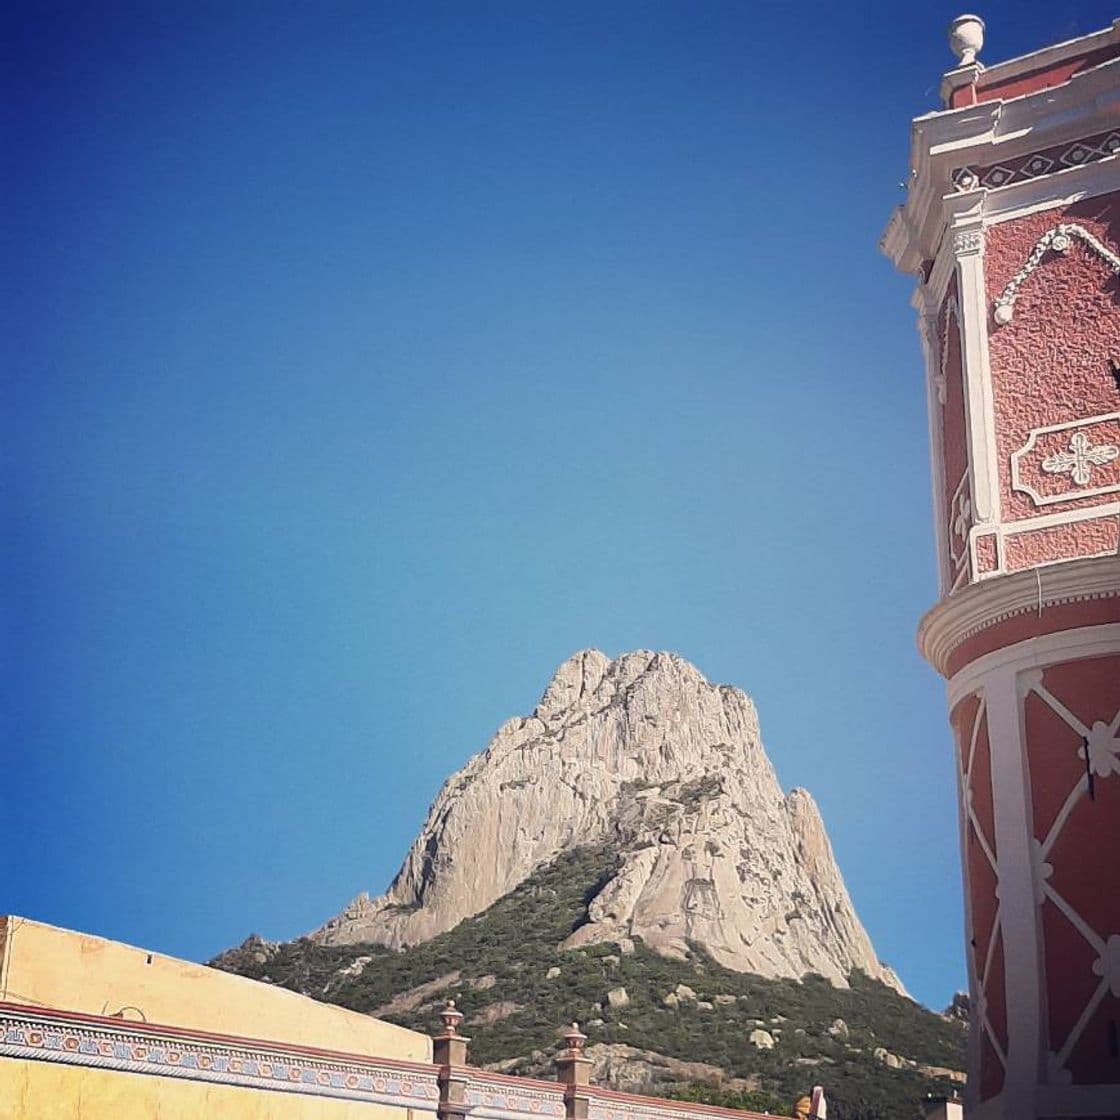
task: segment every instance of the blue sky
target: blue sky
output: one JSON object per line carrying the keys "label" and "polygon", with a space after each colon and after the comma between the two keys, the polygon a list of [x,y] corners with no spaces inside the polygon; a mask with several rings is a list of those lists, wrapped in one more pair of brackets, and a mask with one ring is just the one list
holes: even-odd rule
{"label": "blue sky", "polygon": [[[506,717],[530,711],[556,665],[576,649],[670,648],[756,698],[768,749],[784,786],[807,785],[818,799],[856,904],[878,950],[920,999],[940,1008],[965,979],[951,751],[941,683],[914,650],[915,623],[935,598],[924,398],[907,281],[875,249],[905,176],[909,117],[934,107],[952,9],[940,5],[680,3],[263,4],[99,4],[33,6],[11,16],[2,114],[13,141],[5,168],[5,578],[9,608],[1,909],[201,960],[255,932],[281,939],[312,930],[360,890],[386,886],[444,777],[482,747]],[[989,61],[1108,25],[1114,13],[1103,3],[987,4]]]}

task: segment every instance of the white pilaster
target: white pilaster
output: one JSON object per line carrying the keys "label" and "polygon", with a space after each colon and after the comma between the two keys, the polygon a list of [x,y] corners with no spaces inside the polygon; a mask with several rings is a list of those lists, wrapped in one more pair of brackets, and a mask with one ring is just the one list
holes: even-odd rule
{"label": "white pilaster", "polygon": [[999,882],[997,887],[1004,949],[1008,1045],[1004,1096],[1006,1116],[1034,1117],[1034,1095],[1039,1075],[1041,957],[1031,854],[1031,820],[1029,778],[1016,669],[1003,667],[990,676],[984,686],[991,754],[992,787]]}
{"label": "white pilaster", "polygon": [[966,215],[959,215],[952,228],[952,242],[958,276],[958,304],[962,327],[962,368],[969,439],[972,494],[976,524],[990,524],[1000,519],[998,459],[995,431],[995,414],[989,360],[987,320],[988,316],[983,260],[985,236],[977,212]]}

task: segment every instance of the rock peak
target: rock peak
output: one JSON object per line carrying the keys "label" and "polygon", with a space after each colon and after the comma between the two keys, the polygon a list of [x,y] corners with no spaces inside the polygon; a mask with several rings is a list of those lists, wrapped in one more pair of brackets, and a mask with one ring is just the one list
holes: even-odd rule
{"label": "rock peak", "polygon": [[761,741],[755,706],[740,689],[711,684],[691,663],[671,652],[637,650],[612,659],[597,649],[577,651],[557,668],[532,715],[507,720],[486,749],[446,781],[388,893],[375,899],[362,895],[312,936],[327,943],[377,942],[396,948],[425,941],[482,911],[566,850],[589,845],[613,848],[619,868],[589,904],[588,922],[570,937],[569,946],[636,936],[667,955],[686,956],[698,944],[725,966],[768,976],[800,977],[814,971],[843,986],[854,967],[900,988],[896,977],[878,961],[844,886],[816,802],[803,788],[783,794]]}

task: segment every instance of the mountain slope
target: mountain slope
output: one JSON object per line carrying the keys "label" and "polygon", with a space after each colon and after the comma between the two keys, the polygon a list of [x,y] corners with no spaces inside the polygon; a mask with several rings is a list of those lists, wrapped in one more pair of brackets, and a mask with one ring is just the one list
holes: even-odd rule
{"label": "mountain slope", "polygon": [[573,947],[634,936],[661,953],[681,958],[696,944],[726,967],[769,977],[823,976],[842,987],[854,968],[901,990],[897,977],[879,961],[850,901],[814,800],[804,789],[783,795],[761,742],[755,708],[740,690],[711,684],[691,664],[672,654],[637,651],[612,660],[592,649],[575,655],[560,667],[532,715],[507,721],[487,748],[445,783],[388,893],[373,900],[363,894],[311,937],[324,945],[371,943],[397,948],[423,943],[492,905],[541,867],[579,846],[611,843],[620,863],[589,904],[589,921],[569,939]]}
{"label": "mountain slope", "polygon": [[[212,964],[420,1030],[433,1031],[443,999],[454,997],[465,1013],[473,1064],[550,1076],[560,1026],[577,1019],[584,1027],[598,1082],[632,1091],[681,1096],[787,1114],[789,1104],[814,1083],[826,1084],[833,1113],[841,1120],[908,1120],[919,1116],[922,1096],[960,1088],[965,1025],[925,1010],[892,989],[857,972],[846,989],[819,978],[770,979],[726,969],[701,950],[693,948],[686,960],[664,956],[635,939],[568,949],[559,947],[590,920],[588,902],[622,867],[623,857],[608,846],[572,849],[538,871],[480,915],[415,947],[396,952],[383,946],[326,944],[306,939],[278,946],[253,937]],[[770,1050],[749,1041],[760,1030],[775,1042]]]}

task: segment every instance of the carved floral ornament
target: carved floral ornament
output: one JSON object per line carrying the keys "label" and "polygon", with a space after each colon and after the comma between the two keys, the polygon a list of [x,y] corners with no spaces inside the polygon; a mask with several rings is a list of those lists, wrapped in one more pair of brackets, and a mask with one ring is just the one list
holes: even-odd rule
{"label": "carved floral ornament", "polygon": [[1015,302],[1022,285],[1040,265],[1048,252],[1068,253],[1075,238],[1080,240],[1109,266],[1113,273],[1120,274],[1120,256],[1114,253],[1094,235],[1083,227],[1075,223],[1062,223],[1049,230],[1038,240],[1023,266],[1009,282],[994,302],[994,318],[997,324],[1004,325],[1012,321]]}
{"label": "carved floral ornament", "polygon": [[1012,488],[1027,495],[1036,506],[1044,506],[1055,502],[1095,497],[1120,491],[1120,411],[1083,418],[1075,421],[1032,429],[1025,444],[1011,455]]}
{"label": "carved floral ornament", "polygon": [[1087,486],[1091,480],[1092,467],[1105,465],[1120,457],[1120,448],[1112,444],[1092,445],[1085,432],[1075,432],[1070,439],[1068,449],[1054,454],[1044,459],[1041,464],[1042,471],[1053,474],[1069,474],[1076,485]]}

